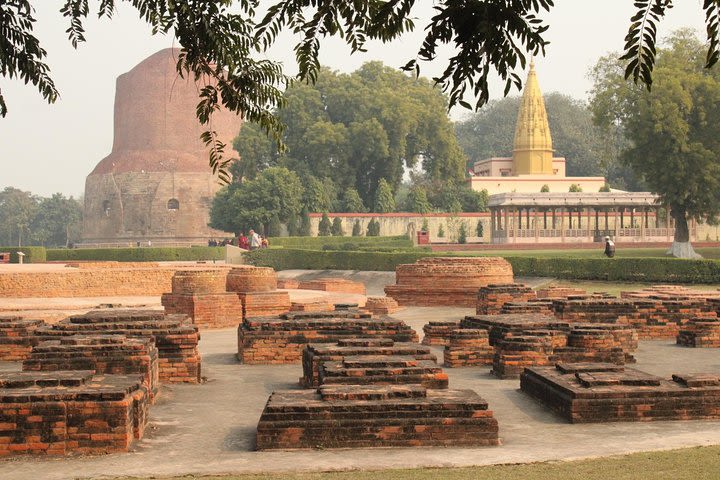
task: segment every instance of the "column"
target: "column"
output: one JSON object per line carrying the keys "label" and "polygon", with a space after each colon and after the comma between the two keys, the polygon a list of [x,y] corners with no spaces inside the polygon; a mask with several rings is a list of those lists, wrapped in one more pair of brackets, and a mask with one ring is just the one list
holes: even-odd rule
{"label": "column", "polygon": [[547,230],[547,209],[543,209],[543,221],[544,219],[543,228],[545,230]]}
{"label": "column", "polygon": [[565,208],[560,206],[560,221],[561,237],[563,244],[565,240],[564,215]]}
{"label": "column", "polygon": [[535,242],[538,243],[539,241],[539,212],[537,206],[534,210],[535,231]]}
{"label": "column", "polygon": [[518,230],[521,230],[522,228],[522,208],[520,207],[519,206],[517,210],[518,218]]}

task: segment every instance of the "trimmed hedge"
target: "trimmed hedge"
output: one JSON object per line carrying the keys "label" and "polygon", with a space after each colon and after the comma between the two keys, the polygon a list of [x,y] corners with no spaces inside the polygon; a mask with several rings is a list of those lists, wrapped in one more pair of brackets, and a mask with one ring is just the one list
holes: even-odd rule
{"label": "trimmed hedge", "polygon": [[408,237],[404,236],[369,237],[353,237],[349,236],[327,237],[274,237],[269,239],[270,245],[288,248],[319,250],[324,248],[341,249],[344,244],[351,244],[356,247],[388,247],[409,248],[413,247],[413,243]]}
{"label": "trimmed hedge", "polygon": [[198,246],[196,247],[154,247],[132,248],[109,248],[87,249],[48,249],[47,254],[47,261],[108,261],[131,262],[156,261],[189,261],[224,260],[224,247],[214,247]]}
{"label": "trimmed hedge", "polygon": [[[642,282],[685,283],[720,283],[720,260],[691,260],[668,258],[626,258],[604,259],[572,258],[550,258],[509,256],[505,258],[512,264],[515,276],[549,277],[566,279]],[[277,270],[296,269],[310,269],[321,270],[325,269],[383,271],[394,271],[398,264],[412,263],[421,258],[436,256],[464,256],[457,253],[420,251],[412,252],[321,251],[297,249],[266,249],[250,252],[247,256],[249,262],[258,266],[269,266]]]}
{"label": "trimmed hedge", "polygon": [[46,248],[41,246],[30,246],[22,247],[0,246],[0,252],[10,252],[10,263],[19,263],[19,257],[16,253],[21,250],[25,255],[23,262],[26,263],[44,263],[46,260]]}

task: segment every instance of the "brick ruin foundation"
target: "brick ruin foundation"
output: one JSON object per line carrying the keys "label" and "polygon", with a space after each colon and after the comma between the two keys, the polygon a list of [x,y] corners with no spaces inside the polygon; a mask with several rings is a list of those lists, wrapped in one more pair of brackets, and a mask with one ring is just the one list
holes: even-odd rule
{"label": "brick ruin foundation", "polygon": [[361,312],[355,309],[330,312],[290,312],[273,317],[246,318],[238,328],[238,358],[241,362],[251,364],[277,364],[300,363],[303,350],[308,343],[335,343],[344,339],[358,337],[386,337],[398,342],[418,342],[417,333],[402,321],[386,317],[372,318],[370,314]]}
{"label": "brick ruin foundation", "polygon": [[312,300],[314,301],[296,302],[292,302],[289,311],[292,312],[326,312],[334,310],[334,305],[328,301],[320,300]]}
{"label": "brick ruin foundation", "polygon": [[459,328],[460,320],[448,320],[446,321],[431,321],[423,326],[423,330],[424,334],[422,342],[425,345],[445,346],[449,344],[449,339],[452,333]]}
{"label": "brick ruin foundation", "polygon": [[358,355],[345,357],[341,360],[335,361],[325,361],[319,369],[319,385],[379,385],[418,384],[426,388],[439,389],[448,389],[448,376],[436,362],[431,360],[419,360],[411,356],[381,355]]}
{"label": "brick ruin foundation", "polygon": [[456,446],[487,446],[499,444],[497,421],[488,409],[487,402],[471,390],[435,390],[416,385],[387,386],[383,385],[326,385],[314,390],[295,390],[275,392],[270,396],[258,424],[257,450],[286,449],[382,447]]}
{"label": "brick ruin foundation", "polygon": [[477,257],[473,258],[449,257],[422,258],[413,264],[405,264],[396,266],[396,284],[385,287],[386,295],[395,299],[399,305],[475,307],[478,288],[489,284],[512,283],[513,279],[512,266],[505,260],[498,257]]}
{"label": "brick ruin foundation", "polygon": [[184,314],[192,318],[194,323],[202,328],[215,328],[236,327],[241,321],[243,313],[242,302],[236,293],[226,291],[228,269],[213,269],[181,270],[174,273],[172,280],[172,293],[162,293],[161,302],[167,314]]}
{"label": "brick ruin foundation", "polygon": [[526,285],[510,283],[511,284],[491,284],[480,288],[477,293],[476,312],[479,315],[483,315],[500,314],[505,304],[509,302],[528,302],[537,298],[534,290]]}
{"label": "brick ruin foundation", "polygon": [[60,372],[21,372],[0,374],[0,457],[23,454],[41,454],[50,455],[107,453],[127,451],[134,440],[142,437],[147,419],[148,396],[140,376],[94,375],[92,371],[64,371]]}
{"label": "brick ruin foundation", "polygon": [[490,345],[487,330],[464,328],[459,328],[452,332],[449,337],[448,342],[444,349],[444,365],[448,367],[474,366],[481,365],[491,365],[495,349]]}
{"label": "brick ruin foundation", "polygon": [[357,356],[399,356],[408,357],[418,360],[424,360],[436,363],[437,357],[431,352],[429,347],[409,342],[396,342],[389,338],[350,338],[341,340],[335,344],[309,344],[303,349],[302,358],[303,376],[299,379],[300,386],[307,388],[319,387],[320,383],[320,369],[325,362],[337,362]]}
{"label": "brick ruin foundation", "polygon": [[167,383],[199,383],[201,379],[201,358],[198,349],[199,333],[197,328],[186,315],[170,314],[152,310],[107,310],[105,311],[93,311],[83,315],[72,316],[57,323],[40,328],[37,332],[45,338],[54,339],[76,335],[121,335],[133,338],[138,337],[152,339],[158,351],[159,381]]}
{"label": "brick ruin foundation", "polygon": [[28,357],[31,351],[33,346],[39,343],[40,337],[36,335],[36,330],[46,324],[41,320],[27,319],[17,316],[0,316],[0,361],[21,361]]}
{"label": "brick ruin foundation", "polygon": [[685,347],[706,348],[720,348],[720,319],[716,317],[701,317],[692,319],[686,323],[684,327],[680,330],[676,339],[676,344]]}
{"label": "brick ruin foundation", "polygon": [[300,281],[297,289],[316,290],[330,292],[339,292],[366,295],[366,286],[362,283],[340,278],[320,278],[312,280]]}
{"label": "brick ruin foundation", "polygon": [[151,338],[129,338],[122,335],[74,335],[49,341],[45,341],[34,347],[29,357],[24,360],[22,367],[24,371],[49,372],[67,370],[91,370],[99,374],[116,374],[140,376],[150,395],[150,400],[154,401],[159,389],[159,372],[158,351]]}
{"label": "brick ruin foundation", "polygon": [[226,290],[237,294],[242,303],[243,313],[243,318],[248,318],[282,314],[290,310],[291,304],[288,292],[276,290],[278,282],[276,272],[270,267],[256,267],[243,265],[231,269],[227,275]]}
{"label": "brick ruin foundation", "polygon": [[559,364],[553,367],[535,367],[526,369],[521,376],[521,390],[573,423],[635,421],[713,419],[720,419],[720,376],[716,374],[673,375],[670,381],[633,369],[615,365],[601,364]]}
{"label": "brick ruin foundation", "polygon": [[375,315],[386,315],[391,314],[403,309],[393,298],[385,296],[371,296],[367,297],[365,305],[363,309]]}

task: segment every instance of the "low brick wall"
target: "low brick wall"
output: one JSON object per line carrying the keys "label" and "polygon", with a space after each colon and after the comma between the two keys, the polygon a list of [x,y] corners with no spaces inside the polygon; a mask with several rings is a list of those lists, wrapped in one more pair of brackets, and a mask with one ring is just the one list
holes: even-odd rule
{"label": "low brick wall", "polygon": [[27,454],[60,455],[73,453],[88,454],[119,452],[127,451],[133,441],[142,437],[147,420],[148,395],[139,375],[135,376],[107,375],[93,376],[93,371],[65,371],[61,372],[21,372],[0,374],[0,420],[0,457]]}
{"label": "low brick wall", "polygon": [[35,334],[36,330],[46,324],[42,320],[28,319],[23,319],[17,316],[0,316],[0,361],[19,361],[23,360],[29,356],[33,346],[38,344],[41,338]]}

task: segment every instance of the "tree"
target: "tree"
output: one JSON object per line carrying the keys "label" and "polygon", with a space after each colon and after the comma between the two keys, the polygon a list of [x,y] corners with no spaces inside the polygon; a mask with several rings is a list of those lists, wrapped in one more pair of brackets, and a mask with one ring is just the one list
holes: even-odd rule
{"label": "tree", "polygon": [[406,202],[405,209],[406,211],[424,214],[432,211],[432,206],[428,200],[426,192],[424,188],[417,186],[410,189]]}
{"label": "tree", "polygon": [[[178,75],[209,79],[199,91],[197,115],[202,124],[211,126],[212,114],[221,103],[280,140],[282,126],[273,110],[284,102],[280,89],[287,81],[280,64],[264,59],[262,53],[272,47],[282,32],[292,31],[297,34],[296,54],[299,79],[313,83],[319,76],[320,38],[337,35],[350,46],[353,53],[363,51],[367,40],[393,41],[414,27],[413,0],[390,2],[363,1],[347,2],[317,2],[313,0],[277,0],[268,6],[262,19],[256,1],[206,0],[179,2],[168,0],[134,0],[130,3],[155,33],[171,34],[181,48],[177,64]],[[454,54],[435,81],[449,94],[449,106],[457,104],[470,108],[465,95],[476,97],[475,108],[482,106],[490,97],[488,79],[497,75],[504,83],[506,96],[513,85],[520,89],[521,80],[514,68],[526,66],[526,55],[544,53],[547,26],[541,18],[553,5],[552,0],[521,1],[491,0],[458,3],[447,0],[436,4],[436,13],[424,28],[425,37],[418,51],[403,68],[419,76],[420,62],[435,61],[438,49],[451,44]],[[33,34],[35,20],[30,0],[0,3],[0,17],[6,27],[0,40],[0,71],[3,77],[18,78],[34,85],[45,100],[54,103],[59,95],[45,61],[47,53]],[[635,10],[627,36],[623,61],[628,62],[624,75],[649,86],[655,61],[657,26],[673,0],[640,0],[635,2]],[[85,41],[83,22],[91,12],[89,0],[67,0],[59,11],[70,25],[67,32],[73,47]],[[708,44],[705,64],[712,67],[720,57],[720,2],[705,0],[702,7],[705,12]],[[210,165],[227,179],[224,145],[210,129],[201,136],[210,149]],[[111,19],[115,11],[116,0],[98,0],[97,17]],[[0,116],[7,115],[7,103],[0,92]]]}
{"label": "tree", "polygon": [[6,187],[0,194],[0,244],[8,246],[13,245],[19,246],[29,243],[30,226],[37,213],[39,201],[39,199],[30,192],[26,192],[12,187]]}
{"label": "tree", "polygon": [[333,220],[331,228],[331,232],[332,236],[344,236],[345,234],[342,223],[342,219],[339,217],[335,217]]}
{"label": "tree", "polygon": [[289,236],[298,236],[300,228],[299,224],[300,220],[297,214],[291,214],[288,218],[286,224],[286,228]]}
{"label": "tree", "polygon": [[355,220],[352,231],[352,235],[353,237],[357,237],[362,235],[361,225],[359,220]]}
{"label": "tree", "polygon": [[367,228],[367,232],[366,235],[369,236],[379,236],[380,234],[380,222],[373,218],[368,224]]}
{"label": "tree", "polygon": [[320,221],[318,227],[318,236],[331,236],[332,225],[327,214],[328,213],[323,213]]}
{"label": "tree", "polygon": [[343,195],[342,206],[342,211],[349,213],[363,213],[367,211],[363,202],[355,188],[350,187],[346,189]]}
{"label": "tree", "polygon": [[458,233],[458,243],[461,244],[466,244],[467,242],[467,232],[466,227],[464,222],[461,222]]}
{"label": "tree", "polygon": [[311,236],[311,221],[307,209],[303,209],[301,214],[301,218],[300,225],[298,233],[299,236]]}
{"label": "tree", "polygon": [[281,229],[282,229],[280,220],[277,214],[273,214],[268,224],[267,229],[267,237],[277,237],[281,236]]}
{"label": "tree", "polygon": [[36,212],[30,223],[31,238],[33,243],[48,246],[66,246],[79,240],[82,227],[82,204],[72,197],[67,198],[62,193],[55,193],[51,197],[40,199]]}
{"label": "tree", "polygon": [[330,179],[321,180],[311,175],[307,175],[303,180],[304,188],[304,192],[302,196],[302,205],[310,212],[315,212],[332,211],[336,200],[336,190]]}
{"label": "tree", "polygon": [[716,217],[720,212],[720,170],[718,166],[720,147],[720,76],[717,71],[704,69],[704,47],[691,31],[681,30],[669,37],[666,47],[657,49],[657,60],[652,93],[624,81],[623,65],[616,56],[603,57],[593,69],[594,87],[592,91],[591,105],[598,124],[608,127],[620,126],[629,143],[622,153],[622,160],[644,179],[651,191],[659,194],[663,204],[668,206],[675,223],[674,241],[669,253],[679,257],[696,257],[689,240],[688,217],[699,220]]}
{"label": "tree", "polygon": [[210,213],[210,226],[216,228],[237,233],[245,230],[250,226],[263,225],[268,226],[273,216],[277,216],[280,221],[286,221],[290,216],[299,212],[301,208],[302,186],[297,175],[285,168],[279,167],[273,167],[264,171],[254,180],[249,180],[239,184],[234,183],[221,189],[214,197]]}
{"label": "tree", "polygon": [[477,227],[476,225],[476,230],[477,236],[482,238],[484,235],[484,225],[482,220],[478,220]]}
{"label": "tree", "polygon": [[390,186],[384,178],[382,178],[379,183],[375,198],[373,211],[377,213],[387,213],[395,211],[395,203],[393,194]]}

